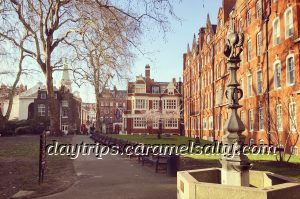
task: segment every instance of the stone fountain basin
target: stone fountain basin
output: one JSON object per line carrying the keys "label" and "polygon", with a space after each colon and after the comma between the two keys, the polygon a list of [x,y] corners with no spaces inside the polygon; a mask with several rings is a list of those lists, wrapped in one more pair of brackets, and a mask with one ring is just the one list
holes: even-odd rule
{"label": "stone fountain basin", "polygon": [[252,198],[257,199],[280,199],[284,198],[293,199],[300,199],[300,184],[293,180],[270,172],[249,170],[249,175],[250,187],[245,187],[225,185],[221,184],[221,168],[208,168],[210,169],[205,169],[182,171],[177,173],[177,199],[216,199],[220,198],[225,199],[248,199]]}

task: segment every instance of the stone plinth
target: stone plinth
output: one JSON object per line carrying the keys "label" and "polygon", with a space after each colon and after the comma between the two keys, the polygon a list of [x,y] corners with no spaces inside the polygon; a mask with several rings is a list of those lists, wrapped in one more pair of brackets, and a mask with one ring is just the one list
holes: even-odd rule
{"label": "stone plinth", "polygon": [[177,199],[207,199],[212,198],[216,199],[220,198],[225,199],[247,199],[251,198],[260,199],[280,199],[285,198],[294,199],[298,199],[300,195],[300,184],[292,180],[287,178],[270,172],[256,171],[249,170],[249,178],[250,186],[246,187],[226,185],[221,185],[221,169],[217,168],[212,168],[208,169],[204,169],[187,171],[177,172]]}

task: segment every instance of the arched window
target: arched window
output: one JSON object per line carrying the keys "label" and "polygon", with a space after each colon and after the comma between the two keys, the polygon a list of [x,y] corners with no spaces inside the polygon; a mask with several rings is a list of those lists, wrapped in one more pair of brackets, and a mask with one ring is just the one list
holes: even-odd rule
{"label": "arched window", "polygon": [[296,155],[298,155],[298,147],[296,146],[291,146],[291,150],[290,148],[291,154]]}
{"label": "arched window", "polygon": [[278,17],[274,19],[273,22],[273,44],[274,46],[279,44],[280,42],[280,21],[279,17]]}
{"label": "arched window", "polygon": [[287,56],[286,60],[286,64],[287,80],[287,84],[290,85],[294,85],[295,83],[295,69],[294,54],[291,54]]}
{"label": "arched window", "polygon": [[287,8],[284,14],[285,26],[285,37],[286,39],[292,36],[293,34],[293,18],[292,7],[288,7],[290,8]]}
{"label": "arched window", "polygon": [[276,61],[275,61],[273,65],[274,65],[274,88],[277,89],[281,88],[281,64],[279,60],[278,60]]}
{"label": "arched window", "polygon": [[262,139],[259,140],[259,145],[264,145],[264,140]]}
{"label": "arched window", "polygon": [[262,14],[262,5],[261,0],[257,0],[256,7],[256,18],[260,18]]}
{"label": "arched window", "polygon": [[253,58],[251,56],[252,54],[252,42],[250,38],[247,43],[248,44],[247,47],[247,61],[249,61]]}
{"label": "arched window", "polygon": [[251,10],[248,10],[246,15],[247,25],[248,27],[251,23]]}
{"label": "arched window", "polygon": [[289,105],[289,119],[290,131],[295,132],[297,129],[297,125],[296,110],[296,104],[295,102],[291,102]]}

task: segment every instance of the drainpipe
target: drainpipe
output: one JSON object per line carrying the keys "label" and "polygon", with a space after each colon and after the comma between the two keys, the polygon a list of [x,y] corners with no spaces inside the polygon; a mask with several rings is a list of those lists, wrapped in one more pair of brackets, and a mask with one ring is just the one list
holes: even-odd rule
{"label": "drainpipe", "polygon": [[200,104],[199,109],[200,109],[199,111],[200,125],[199,124],[200,130],[200,137],[202,140],[203,136],[203,132],[202,123],[203,125],[202,118],[202,112],[203,114],[202,107],[202,94],[201,96],[202,92],[202,66],[203,68],[202,63],[202,58],[200,54],[201,59],[200,59],[201,67],[199,67],[199,73],[200,83],[199,87],[200,93],[199,92],[200,98],[199,102]]}
{"label": "drainpipe", "polygon": [[211,76],[212,80],[212,108],[213,112],[212,116],[213,122],[213,136],[214,142],[216,138],[215,135],[216,135],[215,128],[215,82],[214,75],[215,77],[214,66],[215,62],[214,61],[214,47],[212,47],[211,59],[212,65],[211,63],[212,69],[212,78]]}
{"label": "drainpipe", "polygon": [[[267,112],[268,118],[271,116],[270,113],[270,86],[269,79],[270,81],[269,72],[269,51],[268,53],[269,47],[269,43],[268,39],[269,33],[268,28],[269,20],[271,13],[271,4],[270,0],[267,0],[266,4],[266,8],[264,14],[264,20],[266,31],[266,36],[265,34],[266,42],[266,59],[267,77]],[[267,121],[267,134],[268,144],[271,145],[271,139],[270,130],[271,132],[270,124],[270,118]]]}
{"label": "drainpipe", "polygon": [[271,115],[270,110],[270,80],[269,63],[269,42],[268,38],[269,34],[269,29],[268,31],[270,17],[271,13],[271,1],[269,0],[267,0],[266,4],[265,17],[264,22],[266,26],[266,55],[267,73],[267,103],[268,115],[267,126],[268,130],[267,132],[268,140],[268,144],[271,145],[271,128],[270,119]]}

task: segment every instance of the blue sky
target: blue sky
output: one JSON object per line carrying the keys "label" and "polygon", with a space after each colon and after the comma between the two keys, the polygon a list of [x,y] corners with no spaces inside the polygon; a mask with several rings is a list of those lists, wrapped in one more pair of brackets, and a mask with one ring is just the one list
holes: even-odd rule
{"label": "blue sky", "polygon": [[[218,10],[222,3],[222,0],[182,0],[181,3],[175,5],[174,7],[176,15],[181,19],[181,22],[175,19],[171,19],[170,24],[171,31],[167,32],[164,39],[162,35],[159,35],[158,31],[154,30],[147,34],[152,34],[152,36],[146,35],[143,38],[141,42],[141,47],[144,52],[152,52],[151,54],[147,54],[144,56],[139,54],[132,66],[131,79],[132,81],[136,75],[144,74],[144,68],[146,64],[150,64],[151,68],[151,77],[158,81],[171,81],[174,77],[178,82],[178,78],[182,76],[182,71],[183,53],[185,53],[187,48],[187,43],[191,43],[193,39],[193,35],[198,33],[199,28],[205,26],[207,14],[210,14],[211,23],[216,23]],[[74,84],[73,87],[73,91],[78,90],[84,102],[95,102],[94,92],[92,87],[86,85],[79,88]],[[25,84],[31,87],[39,81],[43,81],[44,77],[40,74],[21,79],[21,83]],[[116,82],[118,89],[126,89],[126,83],[124,79],[123,82]],[[57,73],[53,76],[56,84],[61,77],[61,74]]]}
{"label": "blue sky", "polygon": [[[218,11],[222,4],[222,0],[182,0],[181,3],[175,5],[174,9],[176,14],[181,20],[181,23],[175,19],[172,19],[170,24],[171,28],[170,32],[167,32],[165,40],[162,36],[156,38],[156,40],[150,39],[146,35],[141,42],[142,46],[140,47],[147,52],[153,52],[150,54],[142,55],[138,55],[132,67],[131,79],[134,79],[136,75],[143,74],[144,76],[144,68],[146,64],[150,64],[151,68],[151,77],[158,81],[171,81],[174,76],[178,82],[178,78],[182,76],[183,53],[185,53],[187,48],[187,43],[191,43],[193,39],[193,35],[198,33],[200,27],[205,26],[208,12],[212,23],[216,23]],[[92,88],[86,87],[80,89],[81,95],[84,101],[93,101],[93,92]],[[123,82],[119,82],[116,86],[120,89],[125,89],[126,85],[125,80]],[[153,35],[159,34],[154,30]]]}
{"label": "blue sky", "polygon": [[143,73],[144,75],[144,66],[149,63],[151,67],[151,75],[155,80],[162,81],[168,81],[175,77],[178,81],[178,78],[182,76],[182,64],[183,60],[182,57],[187,48],[187,44],[192,42],[194,33],[197,34],[200,27],[205,26],[207,16],[208,12],[212,23],[216,23],[217,19],[217,14],[222,2],[221,0],[183,0],[180,4],[176,5],[175,8],[176,13],[181,20],[181,23],[175,20],[171,20],[171,26],[172,30],[166,34],[166,40],[160,38],[153,42],[147,42],[147,38],[143,40],[143,46],[146,50],[157,53],[151,54],[151,61],[144,56],[139,56],[134,65],[132,71],[137,75]]}

